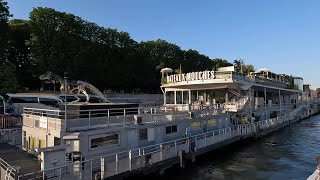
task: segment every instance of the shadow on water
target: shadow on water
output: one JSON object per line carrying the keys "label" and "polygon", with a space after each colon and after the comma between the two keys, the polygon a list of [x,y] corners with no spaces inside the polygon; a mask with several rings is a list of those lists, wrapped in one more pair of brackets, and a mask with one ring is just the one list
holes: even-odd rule
{"label": "shadow on water", "polygon": [[254,179],[263,180],[301,179],[305,179],[312,174],[316,167],[315,157],[320,155],[320,116],[315,116],[305,120],[294,124],[256,141],[253,140],[240,142],[203,155],[196,158],[196,162],[192,164],[190,163],[187,168],[183,169],[177,166],[166,170],[164,175],[135,176],[127,179],[133,179],[174,180],[184,180],[239,179],[244,179],[249,180]]}

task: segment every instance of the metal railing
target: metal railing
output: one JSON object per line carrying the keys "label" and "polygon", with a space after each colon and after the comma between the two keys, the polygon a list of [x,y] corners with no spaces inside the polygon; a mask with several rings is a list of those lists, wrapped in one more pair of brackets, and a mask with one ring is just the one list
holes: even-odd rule
{"label": "metal railing", "polygon": [[84,161],[76,162],[63,166],[32,173],[17,176],[19,180],[27,180],[46,177],[48,179],[69,179],[73,178],[80,179],[93,179],[93,176],[99,176],[99,178],[106,178],[123,173],[148,167],[168,159],[174,158],[178,156],[178,152],[183,150],[187,153],[192,151],[196,151],[218,143],[224,141],[237,137],[243,136],[248,137],[253,136],[257,129],[256,128],[266,129],[286,122],[294,118],[294,116],[282,116],[284,117],[275,118],[263,121],[261,121],[249,124],[239,125],[218,130],[208,132],[188,137],[162,143],[154,145],[133,149],[126,151],[113,154],[107,155]]}
{"label": "metal railing", "polygon": [[[66,115],[67,119],[65,119],[65,112],[61,110],[35,109],[37,108],[24,108],[24,112],[23,117],[24,118],[23,125],[26,126],[38,128],[46,128],[55,130],[68,131],[81,129],[90,127],[105,126],[123,125],[139,123],[154,123],[171,121],[202,117],[217,115],[221,113],[223,109],[221,105],[217,105],[196,110],[188,111],[168,111],[166,108],[168,107],[148,107],[113,109],[104,109],[82,110],[68,110]],[[142,116],[142,122],[137,122],[137,116]]]}
{"label": "metal railing", "polygon": [[17,173],[17,171],[5,161],[4,160],[0,158],[0,168],[3,170],[1,171],[6,173],[4,174],[0,174],[3,177],[5,177],[5,180],[14,180],[14,178]]}
{"label": "metal railing", "polygon": [[225,107],[227,111],[237,112],[238,111],[244,108],[247,103],[249,99],[249,97],[247,96],[243,97],[241,97],[238,101],[234,102],[230,102],[225,104]]}

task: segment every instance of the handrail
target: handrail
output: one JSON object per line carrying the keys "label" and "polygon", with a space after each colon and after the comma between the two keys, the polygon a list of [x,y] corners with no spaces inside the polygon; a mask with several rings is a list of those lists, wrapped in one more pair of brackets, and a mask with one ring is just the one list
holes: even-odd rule
{"label": "handrail", "polygon": [[8,177],[8,176],[12,177],[16,176],[17,170],[15,169],[5,161],[1,158],[0,159],[0,166],[1,166],[0,168],[4,168],[2,169],[5,170],[6,175],[4,176]]}
{"label": "handrail", "polygon": [[[159,153],[160,157],[160,161],[162,161],[164,157],[163,151],[167,148],[173,148],[174,152],[173,157],[177,155],[178,148],[181,148],[181,144],[189,149],[191,144],[186,142],[191,142],[195,143],[195,148],[203,148],[217,143],[223,141],[230,139],[236,136],[254,135],[256,125],[260,124],[261,126],[267,124],[266,128],[280,124],[289,120],[294,117],[287,115],[280,117],[247,124],[239,125],[231,127],[224,128],[203,133],[194,135],[189,137],[181,138],[143,147],[139,148],[135,148],[125,151],[110,154],[94,158],[89,159],[84,161],[71,163],[63,166],[47,169],[43,171],[34,172],[22,175],[18,177],[19,178],[37,174],[41,175],[45,174],[48,175],[52,171],[53,174],[60,171],[60,179],[63,174],[61,171],[68,174],[67,171],[68,171],[67,167],[80,164],[91,164],[91,173],[93,169],[92,165],[94,161],[100,166],[94,168],[100,169],[101,163],[110,163],[115,162],[116,166],[119,162],[117,161],[124,160],[131,164],[131,158],[138,158],[145,155]],[[204,140],[204,144],[201,146],[197,146],[197,143]],[[115,174],[121,173],[126,171],[117,171]],[[207,144],[209,141],[207,140],[211,140],[211,143]],[[88,165],[84,167],[88,169]],[[171,158],[171,155],[168,157]]]}

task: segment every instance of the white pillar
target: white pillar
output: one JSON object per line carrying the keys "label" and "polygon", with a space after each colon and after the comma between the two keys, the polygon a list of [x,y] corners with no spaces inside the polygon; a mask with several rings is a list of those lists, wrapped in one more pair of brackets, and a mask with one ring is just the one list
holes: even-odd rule
{"label": "white pillar", "polygon": [[281,115],[281,102],[282,104],[281,97],[281,92],[279,88],[279,99],[280,113],[280,117]]}
{"label": "white pillar", "polygon": [[265,107],[265,117],[267,120],[267,99],[266,90],[266,86],[264,89],[264,93]]}
{"label": "white pillar", "polygon": [[[250,102],[249,107],[249,111],[250,117],[252,117],[252,101],[251,92],[251,88],[249,88],[249,104]],[[250,119],[251,119],[252,118],[250,118]]]}
{"label": "white pillar", "polygon": [[229,101],[228,90],[225,95],[225,101],[228,102]]}
{"label": "white pillar", "polygon": [[166,107],[166,92],[164,90],[163,94],[164,104]]}

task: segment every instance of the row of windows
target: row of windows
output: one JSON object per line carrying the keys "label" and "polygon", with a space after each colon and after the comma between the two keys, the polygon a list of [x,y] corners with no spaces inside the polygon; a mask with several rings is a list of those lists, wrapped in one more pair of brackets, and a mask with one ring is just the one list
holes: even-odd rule
{"label": "row of windows", "polygon": [[[119,134],[109,134],[102,137],[94,138],[91,139],[91,148],[96,148],[119,144]],[[139,129],[139,140],[147,140],[148,138],[148,128],[142,128],[144,129]],[[169,126],[166,126],[166,134],[169,134],[176,133],[178,129],[177,126],[178,125],[173,125]],[[192,125],[199,128],[200,124],[199,122],[194,122]],[[210,120],[209,123],[210,124],[216,125],[216,121],[214,120]]]}
{"label": "row of windows", "polygon": [[[166,103],[169,104],[175,104],[175,99],[176,101],[176,104],[188,104],[189,102],[189,95],[188,91],[176,91],[176,95],[175,97],[174,95],[174,91],[170,91],[166,92]],[[176,99],[174,98],[176,97]]]}
{"label": "row of windows", "polygon": [[11,103],[40,103],[46,105],[55,107],[59,107],[59,103],[58,100],[49,98],[43,98],[39,97],[41,98],[35,97],[13,97],[10,99]]}
{"label": "row of windows", "polygon": [[[92,149],[96,148],[103,147],[111,145],[119,144],[119,134],[110,134],[100,137],[91,139],[91,147]],[[145,129],[139,129],[139,140],[147,140],[148,138],[148,128],[143,128]],[[167,126],[166,129],[166,134],[176,133],[177,131],[177,125],[173,125],[171,126]]]}
{"label": "row of windows", "polygon": [[176,133],[177,131],[177,125],[173,125],[171,126],[167,126],[166,129],[166,134]]}

